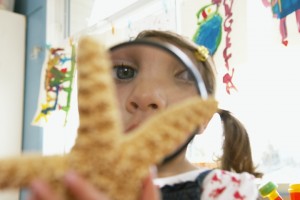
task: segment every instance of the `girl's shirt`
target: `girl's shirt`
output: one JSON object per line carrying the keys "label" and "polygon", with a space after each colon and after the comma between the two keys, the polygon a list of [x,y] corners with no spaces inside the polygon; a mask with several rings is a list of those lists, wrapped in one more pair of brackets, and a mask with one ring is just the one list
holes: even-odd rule
{"label": "girl's shirt", "polygon": [[[246,172],[242,173],[235,173],[217,169],[213,170],[201,169],[196,170],[180,174],[170,177],[162,178],[158,178],[154,180],[154,184],[169,191],[173,191],[168,188],[175,187],[176,195],[174,195],[180,199],[191,199],[195,200],[199,198],[203,200],[221,200],[219,199],[228,200],[254,200],[258,198],[258,189],[256,185],[254,176]],[[190,193],[184,196],[182,193]],[[191,188],[196,188],[192,191]],[[167,198],[163,195],[165,199],[169,199]],[[191,194],[193,193],[199,193],[197,194]],[[174,199],[174,196],[171,198]]]}

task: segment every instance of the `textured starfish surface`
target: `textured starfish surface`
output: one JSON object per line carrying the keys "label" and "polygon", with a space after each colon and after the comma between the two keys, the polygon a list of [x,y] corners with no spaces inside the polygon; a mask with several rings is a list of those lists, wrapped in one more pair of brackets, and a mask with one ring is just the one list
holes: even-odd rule
{"label": "textured starfish surface", "polygon": [[217,102],[212,98],[204,100],[199,97],[194,97],[159,112],[130,133],[124,135],[118,108],[113,79],[111,75],[111,64],[107,51],[98,41],[90,37],[84,37],[79,41],[77,58],[78,66],[78,98],[80,122],[78,133],[75,143],[70,152],[64,155],[45,156],[41,155],[23,155],[15,157],[4,158],[0,160],[0,189],[27,187],[33,179],[38,178],[42,179],[49,183],[58,194],[64,199],[73,199],[63,185],[62,178],[65,172],[72,169],[91,182],[94,186],[107,193],[112,200],[138,200],[142,185],[142,181],[148,174],[149,166],[159,163],[164,157],[172,152],[187,139],[196,127],[209,121],[217,109]]}

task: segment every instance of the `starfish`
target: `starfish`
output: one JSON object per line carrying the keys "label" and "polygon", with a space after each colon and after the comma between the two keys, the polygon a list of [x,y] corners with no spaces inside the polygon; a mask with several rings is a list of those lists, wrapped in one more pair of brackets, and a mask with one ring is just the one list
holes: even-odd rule
{"label": "starfish", "polygon": [[149,174],[149,166],[159,163],[165,156],[170,154],[187,139],[196,128],[208,122],[217,109],[217,103],[214,98],[202,99],[198,97],[193,97],[159,112],[130,133],[124,134],[117,102],[115,86],[111,73],[112,67],[108,52],[98,40],[90,36],[86,36],[79,39],[77,60],[78,70],[78,99],[80,123],[75,143],[70,152],[63,155],[57,155],[23,154],[19,156],[0,159],[0,189],[27,187],[33,179],[39,178],[49,183],[62,199],[72,199],[63,184],[62,178],[68,170],[74,170],[100,190],[107,193],[112,200],[135,200],[139,199],[143,179]]}

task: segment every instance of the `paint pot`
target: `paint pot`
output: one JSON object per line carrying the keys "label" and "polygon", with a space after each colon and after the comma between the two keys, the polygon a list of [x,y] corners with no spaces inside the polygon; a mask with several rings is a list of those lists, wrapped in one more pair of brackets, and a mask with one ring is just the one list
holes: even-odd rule
{"label": "paint pot", "polygon": [[288,191],[289,191],[290,196],[290,200],[300,200],[300,183],[296,183],[294,184],[290,184],[289,187]]}
{"label": "paint pot", "polygon": [[259,187],[259,191],[260,195],[264,198],[269,198],[269,200],[283,200],[283,199],[280,195],[277,190],[278,186],[278,185],[271,181],[268,182],[264,184],[261,184]]}

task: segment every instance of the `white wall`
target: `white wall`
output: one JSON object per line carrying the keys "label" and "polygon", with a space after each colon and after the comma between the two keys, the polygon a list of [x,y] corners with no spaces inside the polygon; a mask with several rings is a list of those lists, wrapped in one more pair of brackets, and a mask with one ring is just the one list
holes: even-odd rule
{"label": "white wall", "polygon": [[[219,88],[217,97],[221,107],[231,110],[245,125],[249,132],[252,144],[254,159],[268,175],[266,177],[278,182],[289,182],[293,179],[300,180],[299,170],[300,166],[299,147],[299,142],[294,138],[299,137],[300,132],[299,119],[297,115],[300,111],[300,80],[299,76],[300,70],[299,66],[300,36],[296,25],[295,14],[287,16],[288,38],[289,42],[288,46],[282,45],[279,30],[279,21],[271,16],[271,8],[265,8],[260,1],[234,1],[232,10],[233,14],[233,20],[231,38],[232,46],[230,50],[232,57],[229,61],[230,66],[236,69],[233,79],[238,91],[228,95],[225,90],[222,80],[224,73],[224,66],[225,62],[222,54],[225,47],[225,32],[223,32],[223,38],[218,50],[215,55],[215,59],[219,73]],[[207,5],[210,1],[185,0],[181,2],[180,10],[182,18],[180,32],[187,37],[192,37],[197,27],[196,22],[196,13],[202,6]],[[224,10],[221,4],[220,11]]]}

